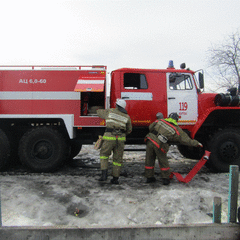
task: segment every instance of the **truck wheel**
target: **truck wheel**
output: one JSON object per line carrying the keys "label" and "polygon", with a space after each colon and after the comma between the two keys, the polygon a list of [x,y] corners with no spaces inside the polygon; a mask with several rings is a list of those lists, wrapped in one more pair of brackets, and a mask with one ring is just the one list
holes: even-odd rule
{"label": "truck wheel", "polygon": [[61,134],[57,131],[46,127],[37,128],[25,133],[21,139],[19,145],[19,156],[21,163],[32,170],[36,172],[48,172],[56,170],[57,168],[61,166],[68,156],[69,148],[66,141]]}
{"label": "truck wheel", "polygon": [[209,161],[210,161],[210,165],[212,169],[218,172],[229,172],[229,166],[232,165],[236,165],[240,166],[240,131],[239,131],[235,129],[225,129],[223,130],[218,132],[214,135],[209,144],[209,148],[211,153]]}
{"label": "truck wheel", "polygon": [[5,170],[6,166],[7,166],[10,155],[10,144],[7,136],[0,128],[0,171]]}

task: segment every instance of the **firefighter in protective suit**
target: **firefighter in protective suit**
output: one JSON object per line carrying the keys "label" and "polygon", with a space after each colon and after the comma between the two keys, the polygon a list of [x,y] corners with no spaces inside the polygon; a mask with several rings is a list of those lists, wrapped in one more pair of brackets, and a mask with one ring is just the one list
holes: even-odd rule
{"label": "firefighter in protective suit", "polygon": [[113,169],[112,171],[113,179],[111,179],[111,184],[119,184],[119,178],[123,160],[124,145],[126,140],[126,135],[130,134],[132,130],[131,120],[126,110],[126,101],[122,99],[117,99],[116,104],[116,108],[106,109],[107,110],[101,109],[97,110],[98,117],[105,119],[106,123],[106,128],[105,132],[103,136],[103,143],[100,152],[101,171],[102,175],[99,181],[103,181],[107,180],[108,164],[108,159],[113,151]]}
{"label": "firefighter in protective suit", "polygon": [[170,181],[169,177],[171,172],[168,161],[167,157],[167,153],[169,149],[169,141],[174,142],[178,142],[184,145],[196,147],[202,147],[202,144],[197,141],[192,139],[178,126],[177,122],[179,118],[178,113],[171,113],[168,118],[164,120],[162,113],[156,113],[157,120],[150,125],[149,128],[150,132],[146,135],[145,139],[146,145],[145,176],[147,179],[146,183],[156,182],[154,175],[154,171],[155,161],[156,156],[157,156],[161,172],[162,180],[164,185],[169,185]]}

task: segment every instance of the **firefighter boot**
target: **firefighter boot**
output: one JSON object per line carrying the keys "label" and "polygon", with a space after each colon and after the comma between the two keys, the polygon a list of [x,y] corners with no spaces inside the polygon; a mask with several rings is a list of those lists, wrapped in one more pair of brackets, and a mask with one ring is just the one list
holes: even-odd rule
{"label": "firefighter boot", "polygon": [[106,181],[107,179],[107,174],[108,170],[106,169],[107,170],[102,170],[102,174],[99,180],[100,181]]}
{"label": "firefighter boot", "polygon": [[146,183],[151,183],[156,182],[156,178],[154,177],[149,177],[151,178],[147,178]]}
{"label": "firefighter boot", "polygon": [[170,179],[166,178],[163,178],[162,181],[163,181],[163,185],[169,185],[170,183]]}
{"label": "firefighter boot", "polygon": [[111,179],[111,183],[114,184],[119,184],[118,177],[113,177],[113,179]]}

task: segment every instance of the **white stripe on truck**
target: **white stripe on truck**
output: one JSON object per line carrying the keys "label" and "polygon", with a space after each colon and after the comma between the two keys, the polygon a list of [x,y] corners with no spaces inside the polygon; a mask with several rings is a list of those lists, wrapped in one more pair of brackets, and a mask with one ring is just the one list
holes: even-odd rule
{"label": "white stripe on truck", "polygon": [[14,92],[10,91],[12,92],[5,91],[7,92],[0,92],[0,100],[80,100],[80,92],[72,92],[74,91],[68,92],[44,92],[35,92],[37,91],[31,92],[30,91],[24,92],[18,91]]}

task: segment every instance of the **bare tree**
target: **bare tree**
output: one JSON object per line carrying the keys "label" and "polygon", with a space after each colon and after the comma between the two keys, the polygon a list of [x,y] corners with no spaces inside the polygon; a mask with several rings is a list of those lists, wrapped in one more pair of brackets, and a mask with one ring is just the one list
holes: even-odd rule
{"label": "bare tree", "polygon": [[228,88],[236,87],[238,88],[238,92],[240,92],[240,35],[238,31],[234,33],[227,37],[223,43],[211,47],[208,51],[209,56],[208,58],[210,66],[214,68],[217,72],[218,73],[216,82],[218,84],[219,88]]}

